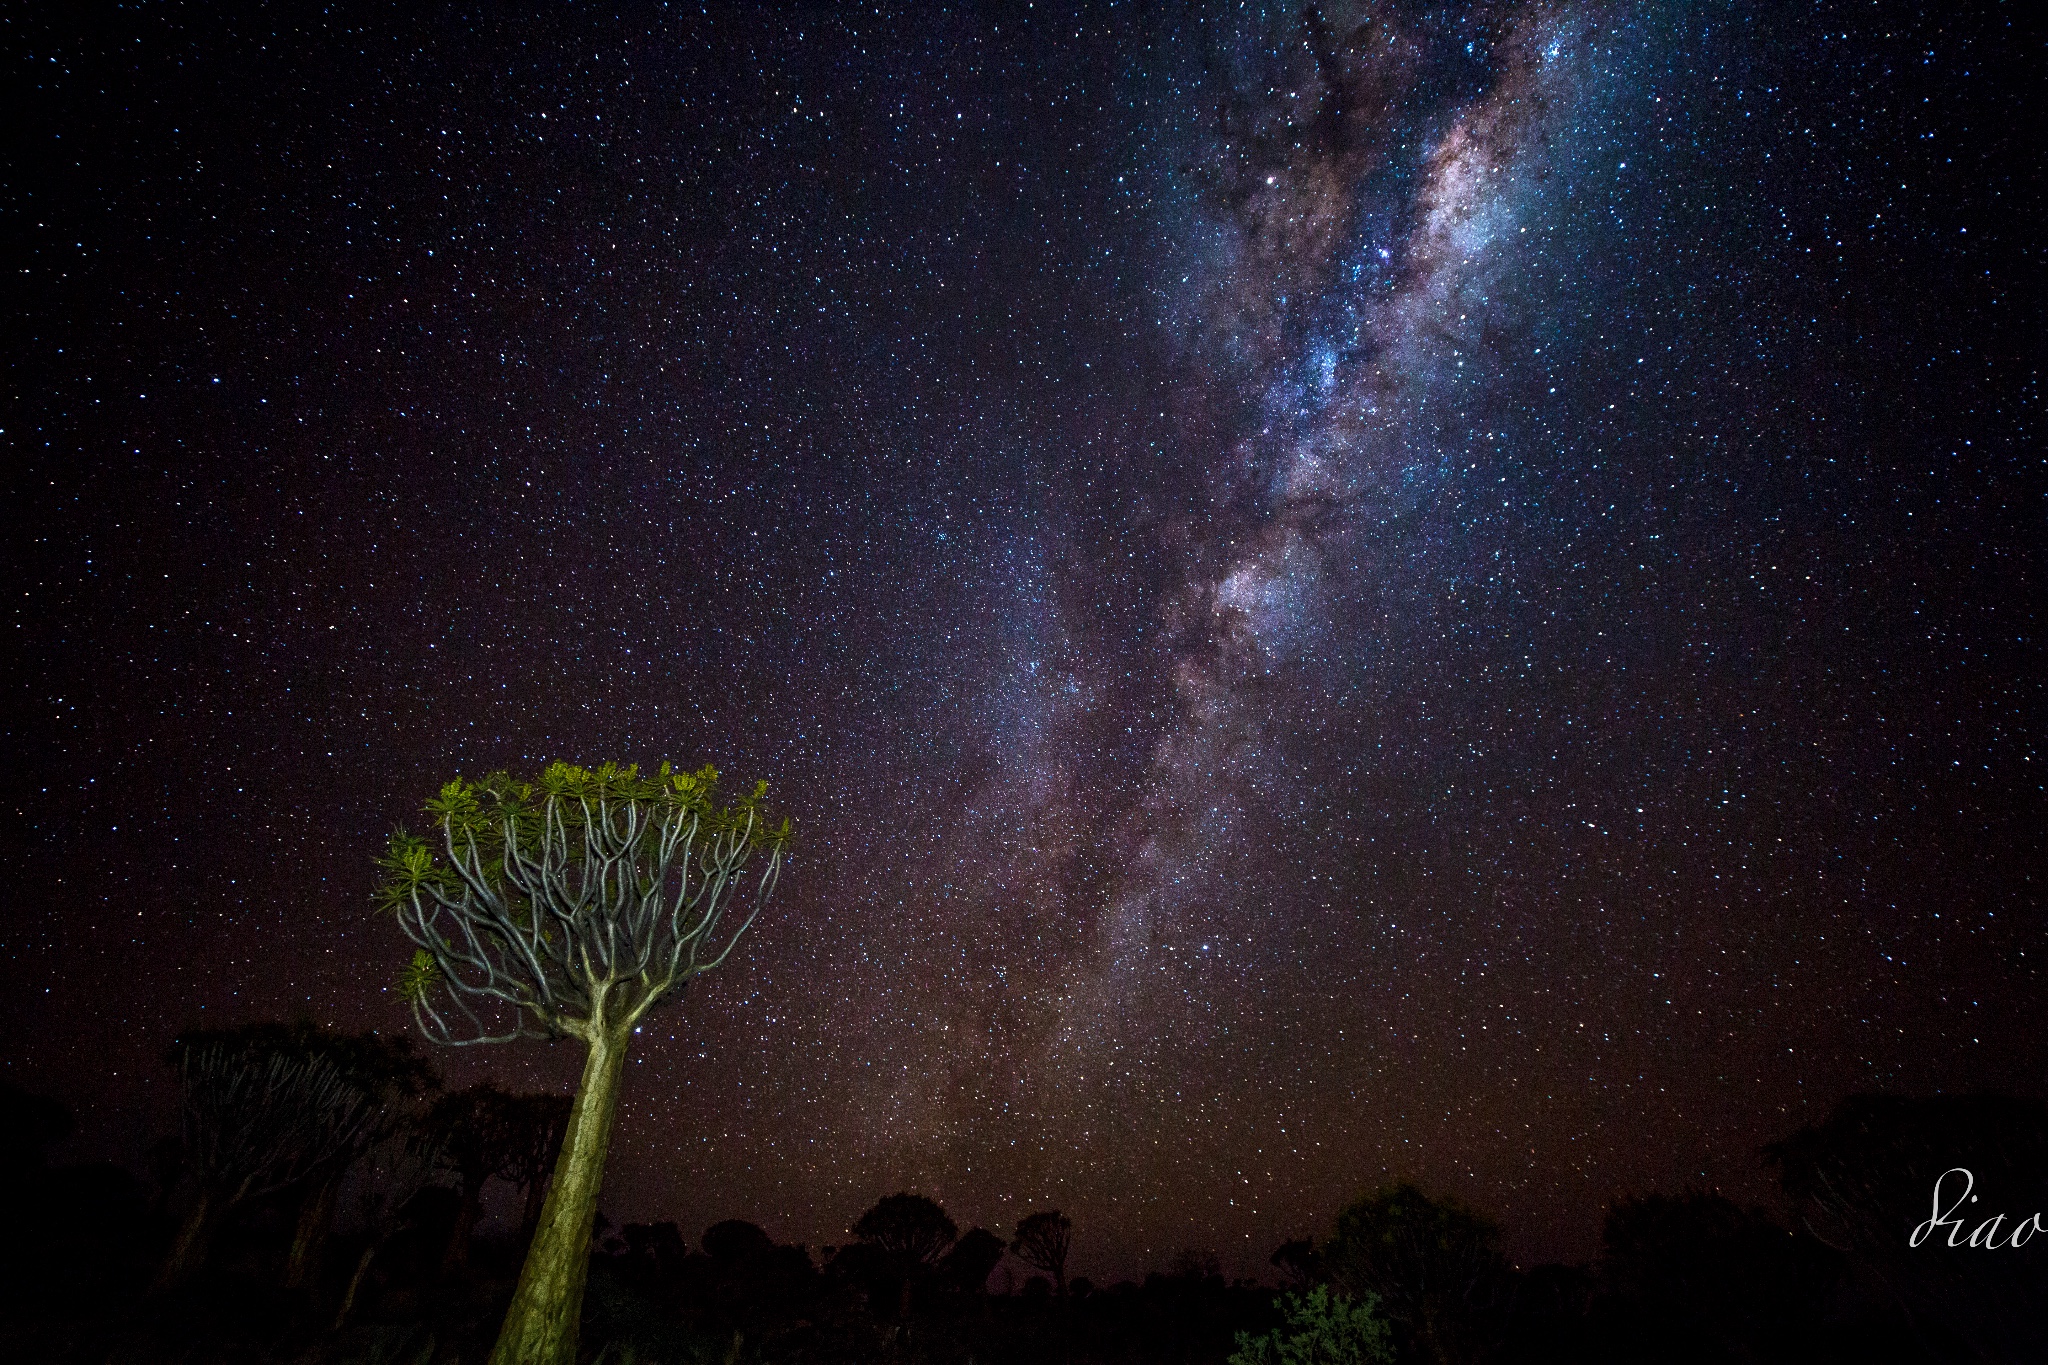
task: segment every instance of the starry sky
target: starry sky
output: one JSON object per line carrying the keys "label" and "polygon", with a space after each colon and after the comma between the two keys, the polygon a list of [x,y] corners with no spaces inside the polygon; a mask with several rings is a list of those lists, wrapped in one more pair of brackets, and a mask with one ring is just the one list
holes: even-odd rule
{"label": "starry sky", "polygon": [[[1591,1255],[1608,1199],[1693,1184],[1766,1199],[1759,1149],[1856,1091],[2042,1090],[2043,863],[2038,32],[2009,4],[1155,4],[902,6],[58,6],[0,14],[8,87],[5,582],[10,601],[0,974],[9,1077],[79,1109],[78,1155],[131,1155],[169,1119],[162,1049],[178,1028],[298,1015],[350,1030],[409,1026],[393,987],[406,945],[368,903],[383,837],[451,774],[618,757],[765,777],[801,834],[775,903],[739,955],[649,1027],[629,1074],[604,1207],[615,1220],[753,1218],[782,1239],[831,1244],[875,1197],[907,1187],[999,1228],[1050,1204],[1075,1218],[1077,1271],[1114,1277],[1202,1249],[1245,1271],[1370,1187],[1405,1178],[1489,1212],[1520,1262]],[[568,1044],[450,1055],[450,1076],[559,1089],[576,1074]]]}

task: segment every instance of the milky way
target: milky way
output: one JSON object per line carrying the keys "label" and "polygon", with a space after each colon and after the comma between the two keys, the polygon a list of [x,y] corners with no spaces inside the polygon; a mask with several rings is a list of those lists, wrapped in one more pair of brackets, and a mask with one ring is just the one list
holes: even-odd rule
{"label": "milky way", "polygon": [[[1113,933],[1119,949],[1143,951],[1146,913],[1192,872],[1190,853],[1245,822],[1240,790],[1300,799],[1300,781],[1262,761],[1268,724],[1294,730],[1321,699],[1315,689],[1277,699],[1258,684],[1315,663],[1323,689],[1373,677],[1388,646],[1386,625],[1345,601],[1417,571],[1398,560],[1419,534],[1398,523],[1423,505],[1476,432],[1441,428],[1465,359],[1500,320],[1495,298],[1508,285],[1514,231],[1554,97],[1570,95],[1564,37],[1555,21],[1509,35],[1494,89],[1412,114],[1399,97],[1357,98],[1414,81],[1423,42],[1385,21],[1357,23],[1340,56],[1319,51],[1334,34],[1256,33],[1257,52],[1297,58],[1251,75],[1308,89],[1234,120],[1276,123],[1288,154],[1267,166],[1245,135],[1200,151],[1237,181],[1235,212],[1209,229],[1219,258],[1193,267],[1221,283],[1192,307],[1229,328],[1202,340],[1234,360],[1254,331],[1252,377],[1264,383],[1246,415],[1257,426],[1237,437],[1214,476],[1218,503],[1246,502],[1217,567],[1189,584],[1169,609],[1187,642],[1172,672],[1181,721],[1156,749],[1151,795],[1134,819],[1136,885],[1123,889]],[[1412,161],[1392,192],[1365,187],[1368,169]]]}
{"label": "milky way", "polygon": [[[5,993],[23,1080],[81,1108],[81,1151],[130,1157],[163,1121],[161,1048],[188,1023],[305,1014],[347,1029],[406,1026],[389,988],[403,944],[367,907],[374,851],[446,775],[565,758],[707,761],[770,781],[801,831],[777,904],[741,954],[649,1030],[629,1081],[606,1206],[613,1218],[746,1218],[816,1246],[896,1188],[939,1195],[965,1227],[1062,1206],[1089,1274],[1129,1274],[1193,1249],[1249,1271],[1367,1187],[1409,1178],[1496,1216],[1517,1258],[1586,1256],[1614,1194],[1697,1184],[1767,1198],[1757,1150],[1855,1090],[2039,1089],[2040,834],[2039,465],[2032,84],[2003,21],[1851,8],[1157,4],[1055,16],[1030,6],[512,19],[134,15],[8,31],[16,85],[34,92],[9,197],[24,242],[7,416],[17,671]],[[450,1072],[559,1088],[576,1059],[540,1046],[449,1059]]]}

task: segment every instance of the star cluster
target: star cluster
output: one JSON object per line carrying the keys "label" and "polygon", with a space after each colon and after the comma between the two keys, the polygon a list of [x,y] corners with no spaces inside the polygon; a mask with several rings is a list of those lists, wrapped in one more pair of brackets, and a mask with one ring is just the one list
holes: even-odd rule
{"label": "star cluster", "polygon": [[[9,18],[2,48],[28,111],[12,139],[8,581],[14,588],[4,992],[17,1078],[79,1107],[88,1146],[127,1156],[166,1118],[162,1047],[190,1023],[288,1016],[398,1031],[400,936],[369,909],[373,854],[446,776],[562,759],[703,762],[768,780],[802,836],[776,904],[741,954],[650,1025],[633,1065],[605,1200],[614,1217],[753,1218],[784,1239],[832,1243],[874,1198],[903,1187],[940,1196],[965,1227],[1063,1207],[1088,1273],[1129,1274],[1196,1247],[1249,1271],[1365,1187],[1410,1178],[1498,1217],[1519,1259],[1586,1256],[1609,1198],[1691,1183],[1766,1198],[1757,1149],[1857,1090],[2039,1089],[2041,913],[2037,160],[2025,45],[2002,6],[1966,18],[1903,6],[1163,5],[637,9],[624,14],[120,7]],[[451,1074],[564,1087],[575,1058],[528,1046],[448,1058]]]}

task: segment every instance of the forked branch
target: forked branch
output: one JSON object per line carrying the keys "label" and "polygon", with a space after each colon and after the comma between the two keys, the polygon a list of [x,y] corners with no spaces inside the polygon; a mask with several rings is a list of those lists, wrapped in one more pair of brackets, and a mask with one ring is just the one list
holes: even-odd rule
{"label": "forked branch", "polygon": [[760,805],[766,784],[728,806],[717,805],[715,769],[641,777],[633,767],[586,770],[557,762],[530,784],[497,773],[480,783],[450,782],[426,809],[438,836],[433,842],[400,832],[391,840],[380,897],[417,949],[400,983],[424,1033],[439,1043],[459,1045],[627,1029],[692,978],[723,963],[775,889],[789,835],[788,821],[774,823]]}

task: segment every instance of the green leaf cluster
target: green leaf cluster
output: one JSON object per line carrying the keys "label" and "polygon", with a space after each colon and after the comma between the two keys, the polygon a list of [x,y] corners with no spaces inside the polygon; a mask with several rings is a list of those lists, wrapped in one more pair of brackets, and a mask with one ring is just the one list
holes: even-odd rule
{"label": "green leaf cluster", "polygon": [[414,1005],[425,1000],[442,979],[442,969],[433,954],[424,949],[418,949],[400,974],[398,988],[401,998]]}
{"label": "green leaf cluster", "polygon": [[439,860],[432,846],[424,839],[410,833],[402,826],[392,834],[385,853],[377,859],[377,866],[383,875],[373,894],[379,909],[397,911],[416,894],[429,889],[438,889],[453,895],[460,890],[459,878]]}
{"label": "green leaf cluster", "polygon": [[1274,1302],[1283,1315],[1282,1326],[1260,1336],[1239,1332],[1236,1338],[1237,1349],[1229,1358],[1228,1365],[1385,1365],[1393,1360],[1389,1324],[1378,1314],[1378,1297],[1370,1294],[1357,1301],[1346,1295],[1332,1296],[1326,1286],[1318,1285],[1305,1295],[1286,1294]]}
{"label": "green leaf cluster", "polygon": [[[433,826],[458,845],[473,843],[493,855],[509,841],[526,851],[538,848],[550,825],[568,836],[568,856],[573,863],[583,857],[583,837],[595,823],[603,833],[623,830],[627,806],[638,807],[638,839],[649,846],[659,838],[663,822],[681,814],[694,820],[702,834],[743,836],[752,849],[787,846],[794,832],[787,817],[777,818],[765,806],[768,783],[758,780],[748,792],[720,805],[719,771],[709,764],[691,773],[662,762],[655,774],[643,776],[637,765],[607,762],[591,769],[556,761],[528,780],[500,771],[474,782],[457,776],[423,807]],[[461,883],[428,840],[398,829],[378,863],[383,876],[374,895],[380,908],[395,910],[423,891],[436,890],[459,896]]]}

